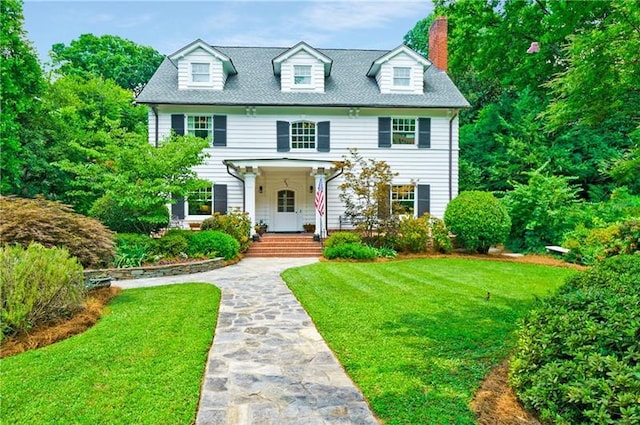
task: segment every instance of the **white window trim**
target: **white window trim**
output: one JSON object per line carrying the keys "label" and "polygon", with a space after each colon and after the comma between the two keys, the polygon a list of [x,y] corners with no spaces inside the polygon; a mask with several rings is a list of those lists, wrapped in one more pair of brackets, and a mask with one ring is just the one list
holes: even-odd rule
{"label": "white window trim", "polygon": [[[292,64],[292,87],[297,88],[313,88],[313,65],[299,64]],[[309,69],[309,83],[296,83],[296,68],[301,68],[303,67]],[[307,77],[307,75],[302,75],[302,77]]]}
{"label": "white window trim", "polygon": [[184,124],[185,134],[191,134],[190,132],[191,128],[189,126],[189,118],[191,117],[195,118],[196,117],[205,117],[209,119],[210,125],[210,132],[209,147],[213,147],[214,133],[214,120],[213,115],[201,114],[195,114],[191,114],[185,115],[185,122]]}
{"label": "white window trim", "polygon": [[[211,212],[208,214],[189,214],[189,193],[185,198],[185,219],[202,219],[207,218],[213,216],[214,212],[213,213],[214,206],[214,202],[213,183],[208,189],[211,191]],[[206,189],[201,189],[204,190]]]}
{"label": "white window trim", "polygon": [[[199,62],[193,61],[195,62],[189,62],[188,66],[189,68],[189,81],[188,86],[212,86],[212,78],[213,64],[210,62]],[[209,70],[208,75],[208,80],[200,82],[193,81],[194,72],[193,71],[193,65],[207,65]],[[199,75],[204,75],[203,73]]]}
{"label": "white window trim", "polygon": [[[291,122],[290,127],[290,149],[297,152],[304,151],[316,151],[317,147],[318,139],[317,126],[317,122],[309,120],[300,120]],[[314,132],[313,147],[304,147],[302,148],[298,147],[294,147],[294,139],[293,141],[294,133],[294,124],[298,124],[301,123],[309,123],[313,124],[314,128]],[[301,142],[296,142],[299,143]]]}
{"label": "white window trim", "polygon": [[[413,148],[418,146],[418,117],[409,117],[404,116],[400,117],[391,117],[391,144],[392,148],[398,149],[402,149]],[[399,144],[393,142],[394,130],[394,121],[399,119],[409,119],[414,121],[414,139],[413,137],[414,142],[411,144]]]}
{"label": "white window trim", "polygon": [[400,199],[394,200],[393,198],[394,192],[394,188],[405,187],[412,187],[413,190],[406,193],[411,193],[413,198],[412,201],[413,201],[412,211],[408,212],[402,215],[411,216],[415,216],[417,209],[417,191],[415,183],[395,183],[391,185],[389,194],[391,211],[393,211],[393,202],[400,203],[403,201],[411,200],[412,199]]}
{"label": "white window trim", "polygon": [[[392,69],[392,85],[394,89],[407,90],[411,90],[412,76],[412,68],[404,66],[393,66]],[[408,71],[408,76],[396,76],[396,71],[401,71],[399,70],[404,70]],[[398,79],[406,80],[408,84],[397,84],[396,81]]]}

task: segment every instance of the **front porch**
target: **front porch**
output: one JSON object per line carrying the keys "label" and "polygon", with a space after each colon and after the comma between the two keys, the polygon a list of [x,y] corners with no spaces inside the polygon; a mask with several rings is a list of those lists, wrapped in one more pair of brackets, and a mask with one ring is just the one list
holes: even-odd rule
{"label": "front porch", "polygon": [[265,159],[225,160],[224,163],[237,179],[244,182],[244,211],[248,213],[252,223],[252,235],[256,233],[256,225],[262,225],[267,232],[288,233],[303,232],[305,225],[315,225],[315,233],[326,236],[326,227],[324,219],[326,215],[326,190],[322,190],[323,204],[322,215],[316,210],[315,201],[318,187],[326,188],[326,182],[335,176],[340,170],[339,164],[327,161],[292,159],[284,158],[280,159]]}

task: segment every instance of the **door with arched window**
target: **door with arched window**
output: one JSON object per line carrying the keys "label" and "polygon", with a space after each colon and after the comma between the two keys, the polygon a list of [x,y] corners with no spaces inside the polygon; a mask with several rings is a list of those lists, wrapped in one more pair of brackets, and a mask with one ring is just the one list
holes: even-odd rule
{"label": "door with arched window", "polygon": [[289,231],[297,231],[296,198],[296,190],[288,189],[277,190],[276,197],[276,210],[274,227],[273,231],[280,231],[284,232]]}

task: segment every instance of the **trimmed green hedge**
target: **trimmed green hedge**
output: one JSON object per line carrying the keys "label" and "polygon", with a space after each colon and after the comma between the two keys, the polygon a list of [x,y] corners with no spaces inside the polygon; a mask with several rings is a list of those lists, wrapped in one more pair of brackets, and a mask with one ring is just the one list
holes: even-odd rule
{"label": "trimmed green hedge", "polygon": [[558,424],[579,424],[586,423],[609,424],[615,423],[626,424],[640,423],[640,255],[624,255],[610,258],[581,274],[569,279],[556,295],[539,303],[524,322],[519,332],[517,349],[511,362],[511,383],[526,406],[539,412],[543,420],[550,420]]}
{"label": "trimmed green hedge", "polygon": [[448,204],[445,212],[444,219],[446,225],[451,232],[456,235],[456,241],[468,250],[486,253],[492,245],[501,244],[507,239],[511,226],[511,221],[505,206],[489,192],[473,191],[461,193]]}

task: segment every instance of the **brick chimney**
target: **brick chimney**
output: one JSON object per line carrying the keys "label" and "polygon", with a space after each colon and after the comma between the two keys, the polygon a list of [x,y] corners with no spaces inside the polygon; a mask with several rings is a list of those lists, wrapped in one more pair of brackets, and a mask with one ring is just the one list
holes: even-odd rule
{"label": "brick chimney", "polygon": [[447,18],[443,16],[438,16],[429,29],[429,59],[438,69],[446,72],[448,67],[448,48],[447,35],[448,29]]}

